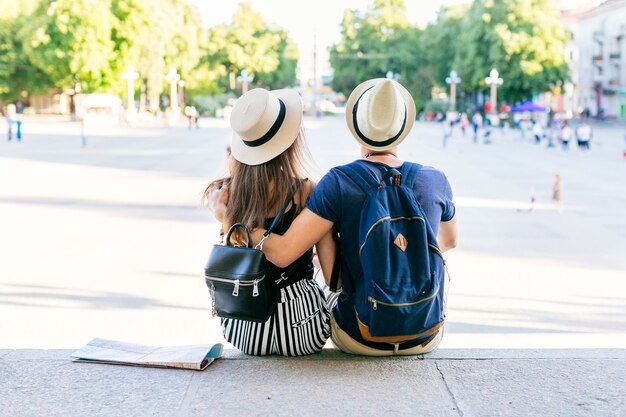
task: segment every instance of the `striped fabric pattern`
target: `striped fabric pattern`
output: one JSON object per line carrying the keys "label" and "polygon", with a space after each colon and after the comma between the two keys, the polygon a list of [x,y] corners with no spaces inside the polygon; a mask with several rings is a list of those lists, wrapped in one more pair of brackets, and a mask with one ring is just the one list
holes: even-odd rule
{"label": "striped fabric pattern", "polygon": [[330,335],[329,312],[323,292],[314,280],[302,279],[287,287],[280,289],[281,299],[271,317],[264,323],[259,323],[241,320],[222,318],[221,323],[225,339],[246,354],[259,356],[275,354],[285,356],[300,356],[320,352]]}

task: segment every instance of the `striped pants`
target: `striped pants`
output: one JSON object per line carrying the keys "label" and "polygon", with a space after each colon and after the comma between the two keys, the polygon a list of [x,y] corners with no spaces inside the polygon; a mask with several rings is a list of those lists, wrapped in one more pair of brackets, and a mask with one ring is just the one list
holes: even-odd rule
{"label": "striped pants", "polygon": [[301,356],[318,352],[322,349],[330,335],[329,311],[326,300],[321,289],[313,279],[309,280],[304,279],[280,290],[280,301],[271,317],[265,323],[260,323],[234,319],[222,318],[221,323],[225,339],[246,354],[259,356],[275,354],[286,356]]}

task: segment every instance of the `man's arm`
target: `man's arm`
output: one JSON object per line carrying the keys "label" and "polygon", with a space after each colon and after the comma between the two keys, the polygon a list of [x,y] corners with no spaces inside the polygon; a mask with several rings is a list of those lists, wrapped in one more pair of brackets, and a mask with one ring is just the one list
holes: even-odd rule
{"label": "man's arm", "polygon": [[[324,276],[326,284],[330,286],[330,282],[336,256],[336,243],[333,237],[332,229],[322,237],[320,241],[316,243],[316,249],[322,272]],[[337,287],[341,287],[339,283]]]}
{"label": "man's arm", "polygon": [[[319,216],[306,208],[298,215],[284,235],[270,234],[263,244],[263,251],[269,261],[279,267],[283,268],[288,266],[323,238],[332,229],[333,223]],[[252,234],[253,240],[255,244],[261,240],[262,236],[265,231],[261,229],[255,229]],[[328,262],[322,258],[329,256],[324,256],[320,258],[324,271],[324,263]],[[322,252],[327,252],[323,248]]]}
{"label": "man's arm", "polygon": [[457,228],[456,217],[454,217],[450,220],[445,222],[440,222],[437,238],[438,243],[441,251],[444,252],[457,246],[457,242],[458,232]]}

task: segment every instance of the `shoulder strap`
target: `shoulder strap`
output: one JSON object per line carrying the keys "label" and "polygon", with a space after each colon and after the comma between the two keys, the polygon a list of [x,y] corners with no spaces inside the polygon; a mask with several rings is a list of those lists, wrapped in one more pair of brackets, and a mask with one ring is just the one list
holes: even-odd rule
{"label": "shoulder strap", "polygon": [[271,233],[278,223],[283,215],[287,207],[294,197],[295,193],[297,189],[295,186],[289,193],[280,208],[274,219],[269,227],[264,234],[264,237],[267,237]]}
{"label": "shoulder strap", "polygon": [[412,187],[414,181],[418,171],[422,168],[422,165],[415,163],[409,162],[405,162],[401,168],[402,178],[402,183],[408,187]]}
{"label": "shoulder strap", "polygon": [[337,292],[338,282],[341,268],[342,254],[341,250],[338,230],[336,225],[334,225],[332,231],[336,249],[335,254],[335,259],[332,271],[329,286],[331,292]]}
{"label": "shoulder strap", "polygon": [[357,168],[354,163],[337,167],[337,169],[345,174],[355,182],[364,192],[369,193],[377,188],[378,182],[378,178],[373,178],[374,174],[370,175],[370,179],[367,179],[364,172],[365,168],[359,167]]}

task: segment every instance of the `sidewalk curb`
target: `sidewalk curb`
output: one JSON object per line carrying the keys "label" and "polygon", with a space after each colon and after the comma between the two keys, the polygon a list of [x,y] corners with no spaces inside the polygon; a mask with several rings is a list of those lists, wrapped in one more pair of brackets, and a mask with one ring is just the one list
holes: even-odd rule
{"label": "sidewalk curb", "polygon": [[[305,361],[309,360],[354,361],[396,360],[411,361],[433,360],[437,361],[446,360],[571,360],[575,359],[590,360],[626,360],[626,349],[442,349],[426,355],[375,357],[355,356],[343,353],[337,349],[324,349],[322,353],[299,357],[266,356],[262,357],[247,355],[235,349],[224,349],[222,360],[278,360]],[[69,360],[69,355],[76,349],[53,349],[49,350],[37,349],[1,349],[0,354],[0,361],[49,360]]]}

